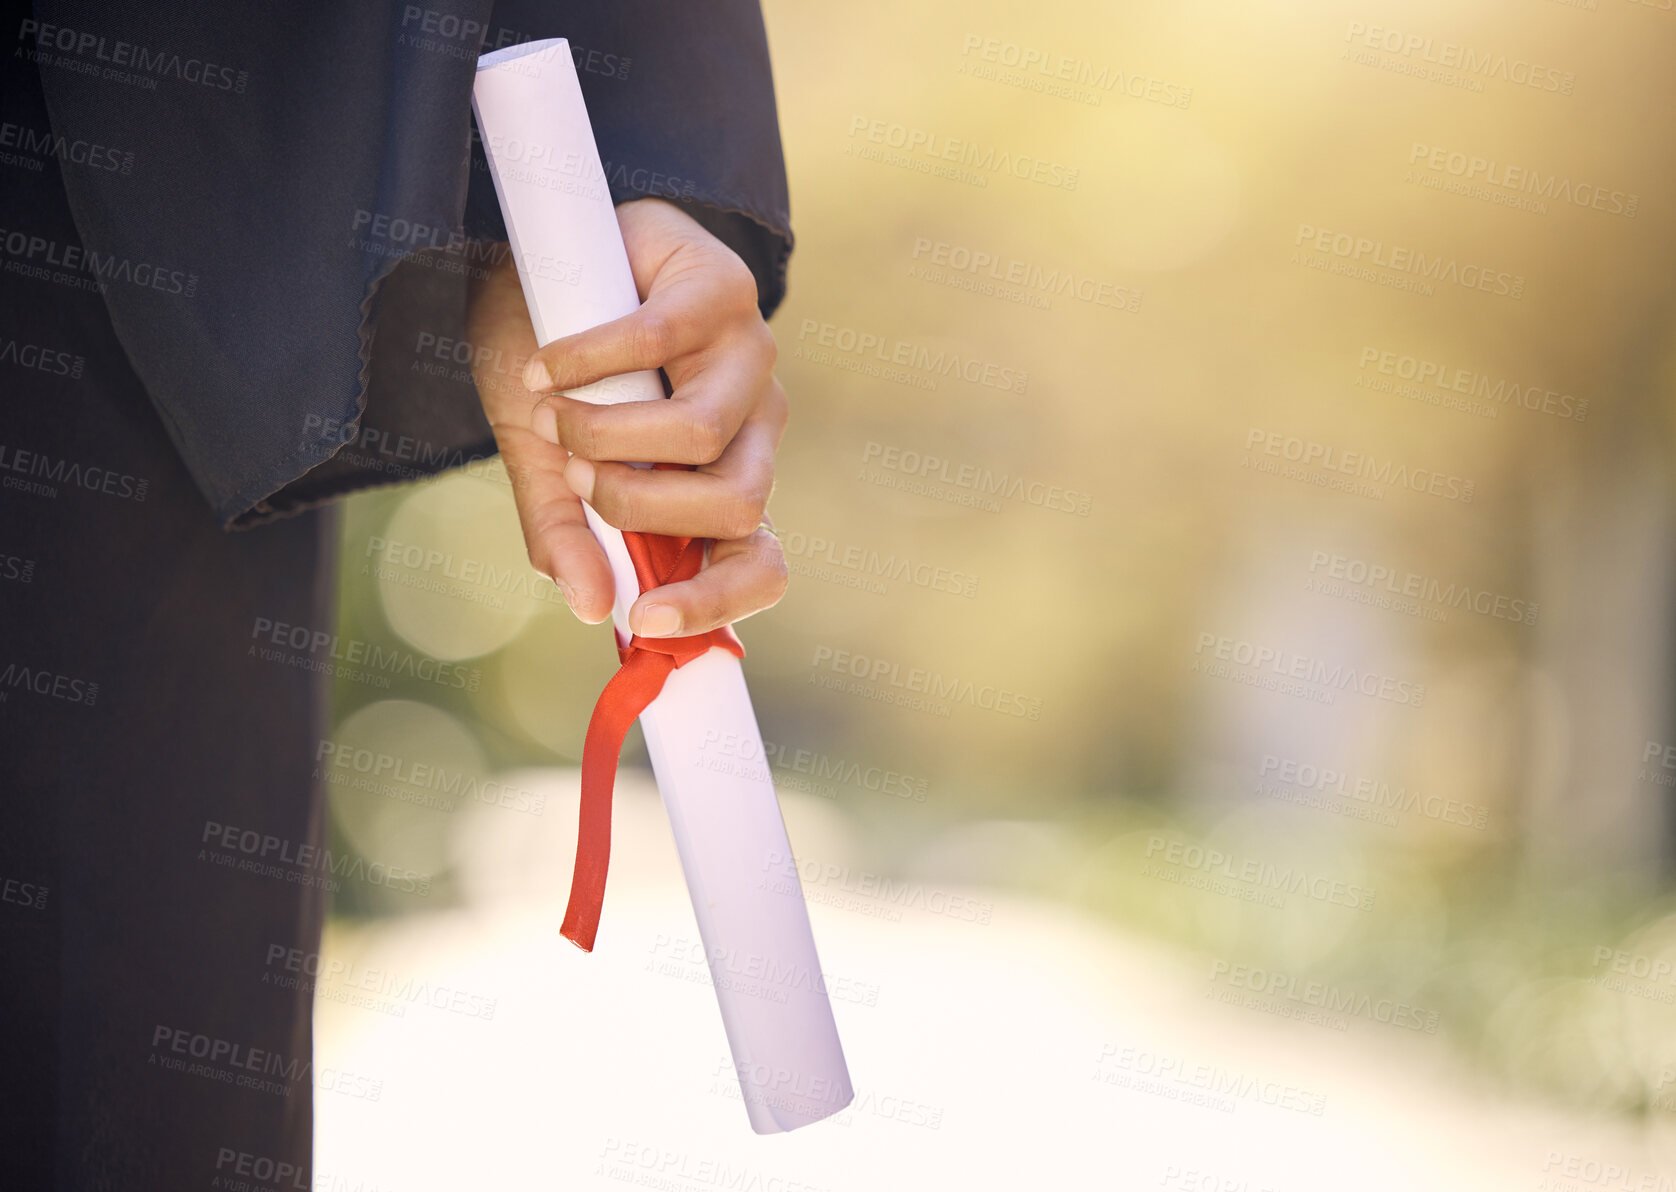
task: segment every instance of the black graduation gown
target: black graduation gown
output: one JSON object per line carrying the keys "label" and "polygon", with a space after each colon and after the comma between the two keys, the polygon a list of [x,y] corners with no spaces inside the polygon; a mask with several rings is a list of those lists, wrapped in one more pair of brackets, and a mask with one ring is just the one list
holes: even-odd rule
{"label": "black graduation gown", "polygon": [[[0,84],[0,741],[5,781],[0,817],[0,1188],[207,1188],[217,1176],[266,1172],[265,1185],[310,1187],[312,1065],[309,990],[264,983],[271,948],[317,951],[325,898],[306,861],[324,842],[322,793],[311,778],[314,747],[326,734],[324,676],[252,658],[249,643],[265,623],[331,632],[332,498],[492,454],[492,438],[460,369],[414,369],[440,337],[461,337],[466,273],[504,232],[468,109],[479,51],[553,35],[570,38],[614,198],[654,195],[682,204],[752,265],[765,313],[780,302],[792,239],[766,40],[756,3],[346,3],[125,5],[42,0],[12,13]],[[223,863],[279,857],[281,877]]]}

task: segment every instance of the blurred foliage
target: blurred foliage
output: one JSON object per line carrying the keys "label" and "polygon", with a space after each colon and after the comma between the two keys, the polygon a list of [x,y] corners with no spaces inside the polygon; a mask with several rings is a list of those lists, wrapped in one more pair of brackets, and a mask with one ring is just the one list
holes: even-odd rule
{"label": "blurred foliage", "polygon": [[[1676,739],[1671,712],[1671,489],[1676,148],[1662,126],[1672,34],[1650,11],[1430,1],[1390,12],[1389,23],[1488,52],[1562,65],[1578,79],[1569,96],[1492,79],[1476,92],[1356,61],[1351,31],[1382,16],[1333,5],[962,5],[768,6],[797,236],[790,297],[775,321],[793,414],[772,509],[798,572],[785,602],[741,627],[761,726],[795,784],[797,750],[922,782],[923,801],[834,780],[816,791],[853,824],[874,870],[1040,891],[1196,953],[1401,997],[1437,1012],[1441,1034],[1512,1086],[1630,1113],[1675,1096],[1676,1010],[1658,995],[1605,987],[1618,953],[1676,961],[1676,907],[1670,896],[1670,790],[1643,772],[1645,743]],[[605,630],[577,625],[522,561],[509,489],[494,469],[357,497],[343,518],[341,633],[471,667],[475,690],[398,677],[389,688],[339,683],[336,738],[491,775],[526,765],[576,765],[589,709],[616,662]],[[1278,909],[1147,877],[1146,843],[1157,836],[1289,864],[1378,891],[1370,913],[1294,898]],[[1331,705],[1228,682],[1196,670],[1208,633],[1423,685],[1419,706],[1341,692]],[[1389,487],[1375,500],[1248,468],[1254,429],[1472,481],[1471,501]],[[1277,756],[1482,808],[1481,828],[1408,813],[1393,826],[1253,793]],[[1522,277],[1519,298],[1441,283],[1430,296],[1310,267],[1298,252],[1320,228]],[[990,684],[1040,701],[1039,720],[957,703],[946,717],[823,688],[823,650]],[[1321,556],[1357,559],[1537,605],[1534,624],[1455,608],[1413,616],[1313,590]],[[1560,201],[1538,211],[1440,188],[1421,148],[1438,146],[1639,196],[1635,218]],[[916,452],[1089,495],[1087,516],[1003,498],[994,512],[874,483],[884,451]],[[873,122],[1075,167],[1074,190],[991,173],[981,186],[866,156]],[[1383,353],[1589,400],[1585,421],[1502,403],[1488,416],[1387,390],[1376,360]],[[339,837],[446,874],[450,814],[333,789]],[[980,70],[989,40],[1072,59],[1094,73],[1080,101],[1012,85]],[[1038,302],[982,292],[995,279],[951,264],[980,254],[1023,276],[1069,275],[1137,296],[1133,311],[1026,284]],[[860,368],[905,345],[1023,374],[1022,392],[905,367],[906,382]],[[972,595],[844,564],[850,550],[971,578]],[[496,583],[451,578],[446,565],[379,564],[390,541],[503,570]],[[396,910],[364,891],[339,899],[340,914]],[[1192,91],[1184,106],[1144,98],[1149,80]],[[884,346],[870,357],[838,346],[867,334]]]}

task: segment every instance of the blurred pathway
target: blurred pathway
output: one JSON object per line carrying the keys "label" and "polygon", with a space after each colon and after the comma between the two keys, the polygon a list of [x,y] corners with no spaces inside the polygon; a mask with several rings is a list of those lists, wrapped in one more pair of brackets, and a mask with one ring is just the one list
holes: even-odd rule
{"label": "blurred pathway", "polygon": [[[558,936],[574,844],[575,772],[545,771],[518,780],[550,795],[540,818],[476,808],[457,838],[469,903],[462,909],[329,933],[326,958],[349,967],[317,1000],[317,1066],[363,1077],[345,1088],[377,1088],[377,1100],[324,1090],[317,1095],[317,1185],[320,1192],[654,1187],[682,1192],[975,1189],[1175,1189],[1195,1192],[1672,1191],[1676,1161],[1676,1121],[1651,1137],[1617,1121],[1589,1121],[1507,1101],[1474,1084],[1435,1038],[1355,1020],[1344,1033],[1206,1000],[1203,969],[1057,905],[979,890],[926,887],[927,905],[958,896],[993,907],[987,925],[847,893],[836,883],[806,890],[858,1098],[842,1116],[787,1136],[756,1137],[747,1124],[667,826],[646,775],[626,770],[619,782],[612,874],[597,952],[587,956]],[[783,797],[792,842],[809,855],[843,863],[844,826],[821,801]]]}

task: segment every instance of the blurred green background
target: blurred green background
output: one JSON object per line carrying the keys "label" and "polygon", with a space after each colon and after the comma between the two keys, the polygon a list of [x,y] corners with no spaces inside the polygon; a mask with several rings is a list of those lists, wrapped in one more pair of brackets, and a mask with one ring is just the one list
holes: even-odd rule
{"label": "blurred green background", "polygon": [[[1128,1023],[1141,985],[1177,964],[1207,1014],[1228,990],[1258,999],[1239,1029],[1274,1037],[1302,1069],[1371,1035],[1400,1053],[1417,1122],[1446,1086],[1507,1155],[1493,1175],[1454,1150],[1427,1159],[1457,1187],[1607,1187],[1676,1169],[1676,979],[1673,512],[1676,143],[1669,122],[1676,14],[1632,3],[806,5],[767,4],[798,245],[776,330],[793,411],[771,509],[794,571],[786,600],[742,625],[748,675],[797,848],[894,880],[969,892],[997,908],[977,969],[1008,966],[1008,908],[1097,930],[1156,959],[1097,995]],[[436,878],[425,906],[377,886],[338,895],[336,948],[472,905],[466,813],[520,823],[570,818],[586,718],[617,661],[604,628],[580,626],[524,560],[509,489],[495,467],[355,498],[342,521],[341,633],[458,665],[469,682],[339,683],[332,742],[504,785],[444,808],[428,780],[357,788],[352,767],[324,763],[339,842]],[[1195,1156],[1256,1188],[1272,1170],[1212,1114]],[[915,667],[973,686],[974,697],[927,709],[891,701]],[[1078,1068],[1075,1095],[1117,1124],[1133,1109]],[[1096,1168],[1114,1186],[1192,1185],[1155,1168]],[[884,952],[855,961],[883,990],[912,981]],[[998,1007],[994,1029],[1009,1033],[1051,1007]],[[1034,1096],[969,1074],[975,1095]],[[1508,1105],[1560,1124],[1508,1127]],[[921,1132],[910,1149],[936,1154],[953,1136]],[[571,857],[547,856],[561,901]],[[985,687],[1017,695],[1000,710],[979,706]],[[930,949],[971,925],[934,922]],[[824,954],[834,912],[813,906]],[[888,913],[850,926],[886,934]],[[1381,1019],[1396,1004],[1423,1025]],[[635,735],[624,768],[646,763]]]}

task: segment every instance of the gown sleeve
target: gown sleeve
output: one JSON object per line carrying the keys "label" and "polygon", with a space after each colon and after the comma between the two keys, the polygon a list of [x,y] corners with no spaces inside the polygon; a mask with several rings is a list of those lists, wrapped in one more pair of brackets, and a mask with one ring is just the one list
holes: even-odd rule
{"label": "gown sleeve", "polygon": [[680,205],[733,248],[754,271],[765,316],[781,302],[793,239],[766,37],[757,1],[574,3],[364,0],[257,5],[189,0],[154,6],[95,0],[39,0],[20,30],[20,50],[38,63],[55,138],[113,149],[114,169],[65,171],[65,186],[81,244],[58,247],[102,294],[116,334],[188,468],[223,527],[243,528],[368,487],[426,476],[491,456],[495,445],[476,398],[464,334],[467,288],[506,235],[468,105],[479,52],[559,35],[569,39],[615,202],[660,196]]}

